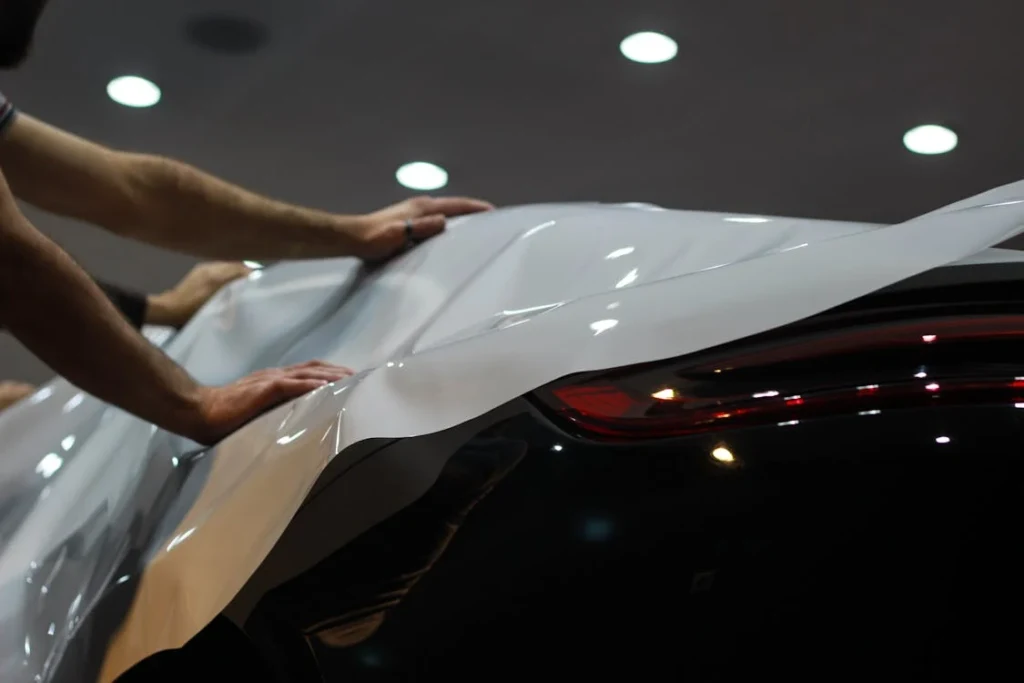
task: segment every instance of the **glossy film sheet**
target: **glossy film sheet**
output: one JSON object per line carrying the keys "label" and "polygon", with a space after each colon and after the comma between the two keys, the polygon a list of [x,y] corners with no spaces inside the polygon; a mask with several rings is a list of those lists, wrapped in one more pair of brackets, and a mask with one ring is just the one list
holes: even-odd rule
{"label": "glossy film sheet", "polygon": [[[259,368],[318,358],[354,367],[358,375],[269,412],[210,450],[166,433],[82,394],[59,380],[0,418],[4,455],[0,468],[0,681],[78,680],[71,671],[108,681],[151,652],[181,645],[235,599],[279,539],[319,475],[333,458],[359,458],[359,444],[371,439],[422,437],[466,423],[566,374],[678,356],[760,332],[815,314],[916,274],[963,260],[1017,258],[985,249],[1018,233],[1024,217],[1024,182],[1005,186],[897,226],[671,211],[643,205],[541,205],[507,209],[454,222],[448,233],[374,271],[346,259],[279,264],[227,289],[165,348],[202,382],[222,383]],[[365,524],[405,505],[428,488],[450,447],[436,443],[437,458],[404,474],[404,485]]]}

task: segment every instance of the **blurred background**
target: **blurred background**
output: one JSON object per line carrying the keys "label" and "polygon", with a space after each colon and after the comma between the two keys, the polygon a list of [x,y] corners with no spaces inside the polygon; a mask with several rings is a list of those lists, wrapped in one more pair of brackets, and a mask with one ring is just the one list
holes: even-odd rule
{"label": "blurred background", "polygon": [[[0,88],[22,111],[109,146],[170,155],[277,198],[342,212],[368,211],[416,193],[398,182],[396,170],[411,161],[431,162],[447,172],[447,185],[434,192],[481,196],[499,204],[586,200],[652,202],[666,207],[894,223],[989,188],[1024,178],[1021,18],[1024,6],[1019,0],[773,0],[432,0],[50,0],[31,59],[21,70],[0,74]],[[27,209],[29,217],[97,276],[152,292],[171,286],[194,260],[115,238],[98,230]],[[0,378],[40,382],[51,373],[7,335],[0,337]],[[444,175],[419,169],[403,179],[413,186],[435,186]],[[905,139],[907,132],[925,123],[947,127],[927,129]],[[143,81],[110,82],[123,75],[142,77]],[[635,32],[659,32],[626,41]]]}

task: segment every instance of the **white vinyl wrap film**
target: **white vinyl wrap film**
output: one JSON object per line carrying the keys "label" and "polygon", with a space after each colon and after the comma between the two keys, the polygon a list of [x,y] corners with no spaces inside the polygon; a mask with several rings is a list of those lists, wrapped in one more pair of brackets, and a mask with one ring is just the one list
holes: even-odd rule
{"label": "white vinyl wrap film", "polygon": [[[203,383],[225,383],[257,369],[317,358],[352,367],[358,374],[273,410],[209,449],[161,431],[58,380],[0,418],[4,455],[0,464],[0,681],[52,681],[62,659],[96,663],[97,678],[107,682],[150,653],[183,644],[232,601],[274,547],[324,468],[335,458],[355,458],[356,445],[369,439],[421,437],[462,425],[567,374],[680,356],[787,324],[949,263],[1019,260],[1014,252],[988,249],[1018,233],[1024,221],[1024,181],[999,188],[895,226],[665,210],[645,205],[539,205],[505,209],[452,222],[448,232],[378,268],[368,269],[350,258],[278,264],[224,290],[164,348]],[[407,473],[421,491],[430,485],[436,467]],[[131,586],[120,612],[109,606]]]}

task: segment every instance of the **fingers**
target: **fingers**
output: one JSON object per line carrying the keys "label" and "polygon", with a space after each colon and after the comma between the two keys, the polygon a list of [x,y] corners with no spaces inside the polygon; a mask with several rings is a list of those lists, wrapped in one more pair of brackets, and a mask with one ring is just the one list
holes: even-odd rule
{"label": "fingers", "polygon": [[342,367],[333,365],[320,360],[315,359],[285,367],[284,369],[292,369],[314,367]]}
{"label": "fingers", "polygon": [[248,275],[253,271],[243,263],[239,262],[216,262],[208,264],[209,268],[208,273],[218,286],[222,286]]}
{"label": "fingers", "polygon": [[440,214],[450,217],[476,213],[492,210],[496,207],[490,203],[482,200],[464,197],[441,197],[437,198],[427,197],[423,203],[423,213]]}
{"label": "fingers", "polygon": [[264,377],[261,381],[247,381],[247,378],[221,389],[226,394],[225,398],[232,403],[223,407],[225,413],[219,426],[221,432],[226,433],[232,431],[257,416],[281,404],[309,393],[324,386],[327,382],[317,379],[297,379],[284,376],[273,378]]}
{"label": "fingers", "polygon": [[312,360],[302,363],[281,368],[282,371],[288,372],[315,369],[324,370],[333,373],[338,373],[342,376],[346,377],[355,373],[352,369],[344,366],[339,366],[318,360]]}
{"label": "fingers", "polygon": [[352,376],[352,371],[347,369],[319,368],[307,368],[288,371],[282,374],[283,376],[290,379],[313,380],[318,380],[328,384]]}
{"label": "fingers", "polygon": [[226,276],[232,281],[248,275],[254,270],[242,262],[234,262],[232,263],[226,264],[224,269]]}
{"label": "fingers", "polygon": [[317,379],[301,379],[290,377],[281,377],[274,380],[270,387],[271,403],[277,403],[287,401],[291,399],[299,397],[322,387],[329,382]]}
{"label": "fingers", "polygon": [[[444,231],[446,223],[446,218],[444,214],[439,213],[412,220],[412,239],[417,242],[423,241]],[[402,238],[404,242],[404,235],[405,225],[403,221],[399,229],[403,231]]]}
{"label": "fingers", "polygon": [[330,364],[318,360],[314,360],[290,366],[279,368],[271,368],[255,371],[239,380],[238,384],[247,383],[273,381],[277,379],[295,379],[319,381],[323,384],[338,381],[349,377],[355,374],[353,370],[349,368]]}
{"label": "fingers", "polygon": [[269,369],[255,372],[233,383],[220,387],[202,387],[199,392],[199,409],[200,421],[181,432],[203,443],[214,443],[268,410],[339,380],[351,376],[352,370],[318,361],[310,361],[287,368]]}
{"label": "fingers", "polygon": [[299,397],[323,387],[331,381],[320,378],[299,378],[287,375],[272,377],[264,377],[255,381],[245,381],[250,378],[241,380],[233,386],[243,393],[237,394],[238,410],[242,412],[247,420],[280,404]]}

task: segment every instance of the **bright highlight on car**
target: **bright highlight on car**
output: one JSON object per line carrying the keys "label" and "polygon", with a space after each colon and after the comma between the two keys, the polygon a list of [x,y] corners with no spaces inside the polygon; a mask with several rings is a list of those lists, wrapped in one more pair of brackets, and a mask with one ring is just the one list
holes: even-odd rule
{"label": "bright highlight on car", "polygon": [[620,50],[624,56],[634,62],[649,64],[668,62],[678,54],[678,46],[673,39],[663,34],[655,32],[639,32],[626,37],[620,44]]}
{"label": "bright highlight on car", "polygon": [[115,102],[127,107],[138,108],[150,107],[158,103],[162,96],[160,88],[152,82],[139,76],[121,76],[110,81],[107,86],[107,94]]}
{"label": "bright highlight on car", "polygon": [[726,463],[731,463],[735,462],[735,456],[728,448],[722,447],[716,447],[711,454],[713,459],[719,462]]}
{"label": "bright highlight on car", "polygon": [[906,132],[903,137],[903,142],[907,149],[915,153],[925,155],[933,155],[947,153],[954,149],[958,143],[958,135],[948,128],[938,125],[928,124],[915,127]]}
{"label": "bright highlight on car", "polygon": [[771,222],[771,219],[759,216],[730,216],[723,219],[728,222],[757,224]]}
{"label": "bright highlight on car", "polygon": [[396,180],[403,186],[413,190],[422,191],[430,191],[442,188],[448,183],[448,174],[446,170],[439,166],[430,162],[416,161],[401,166],[396,172]]}
{"label": "bright highlight on car", "polygon": [[619,321],[615,319],[607,319],[596,321],[590,324],[590,328],[594,331],[595,336],[600,334],[617,326]]}

